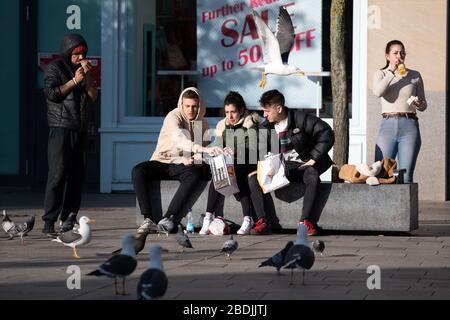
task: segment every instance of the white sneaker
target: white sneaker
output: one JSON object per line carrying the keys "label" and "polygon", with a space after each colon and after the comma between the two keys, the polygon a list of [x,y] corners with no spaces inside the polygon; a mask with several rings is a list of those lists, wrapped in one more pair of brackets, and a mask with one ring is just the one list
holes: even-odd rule
{"label": "white sneaker", "polygon": [[246,235],[250,234],[250,231],[254,223],[253,219],[249,216],[245,216],[242,224],[240,228],[237,232],[237,234],[242,235]]}
{"label": "white sneaker", "polygon": [[155,230],[156,229],[156,225],[151,219],[147,218],[146,218],[137,230],[137,233],[140,234],[145,233],[149,233]]}
{"label": "white sneaker", "polygon": [[214,219],[214,215],[212,213],[206,212],[205,217],[204,216],[202,227],[200,231],[199,232],[200,235],[206,235],[208,232],[209,227],[211,223]]}

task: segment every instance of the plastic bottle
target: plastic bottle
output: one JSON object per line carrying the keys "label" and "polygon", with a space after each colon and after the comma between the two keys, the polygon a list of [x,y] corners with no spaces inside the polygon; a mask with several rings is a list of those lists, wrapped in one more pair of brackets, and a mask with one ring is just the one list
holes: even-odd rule
{"label": "plastic bottle", "polygon": [[192,211],[193,210],[189,209],[186,217],[187,219],[186,229],[188,233],[194,233],[194,230],[195,226],[193,218]]}

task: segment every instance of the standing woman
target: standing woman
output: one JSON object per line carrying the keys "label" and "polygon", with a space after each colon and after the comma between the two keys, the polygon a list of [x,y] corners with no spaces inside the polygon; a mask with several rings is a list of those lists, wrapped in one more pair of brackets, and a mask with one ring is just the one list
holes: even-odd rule
{"label": "standing woman", "polygon": [[[258,128],[261,118],[257,113],[251,113],[247,110],[245,101],[239,93],[231,90],[227,95],[224,101],[224,106],[225,118],[220,121],[216,127],[216,139],[212,145],[223,148],[223,151],[233,155],[234,165],[239,192],[234,195],[237,201],[241,203],[243,214],[243,222],[237,233],[242,235],[249,234],[250,230],[253,225],[252,213],[254,211],[251,200],[247,177],[249,173],[256,170],[256,163],[251,164],[249,158],[251,152],[257,153],[256,146],[251,147],[249,141],[249,135],[253,134],[256,142],[256,131],[251,132]],[[207,234],[209,226],[215,216],[223,216],[223,212],[219,212],[218,208],[223,201],[224,196],[216,191],[211,181],[209,189],[206,212],[200,234]]]}
{"label": "standing woman", "polygon": [[419,72],[414,70],[405,68],[404,64],[406,55],[405,48],[402,42],[398,40],[393,40],[387,43],[385,51],[386,62],[386,66],[380,70],[376,71],[373,82],[373,91],[376,96],[381,98],[382,115],[382,119],[376,143],[375,156],[375,162],[386,158],[390,158],[394,159],[397,155],[398,169],[406,169],[405,179],[405,183],[412,183],[414,171],[418,154],[421,146],[421,139],[417,111],[424,111],[427,107],[427,103],[425,98],[424,85],[422,78]]}

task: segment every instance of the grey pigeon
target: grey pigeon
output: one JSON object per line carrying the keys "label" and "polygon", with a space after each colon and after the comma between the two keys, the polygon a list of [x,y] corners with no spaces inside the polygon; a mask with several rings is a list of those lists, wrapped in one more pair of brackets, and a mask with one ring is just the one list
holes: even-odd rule
{"label": "grey pigeon", "polygon": [[163,268],[163,265],[161,257],[162,248],[158,245],[152,245],[149,250],[149,267],[141,276],[137,286],[137,294],[138,300],[150,300],[158,298],[164,295],[167,289],[168,285],[168,280]]}
{"label": "grey pigeon", "polygon": [[291,279],[290,284],[293,285],[293,273],[294,269],[298,268],[303,270],[303,279],[302,284],[304,285],[305,270],[309,270],[313,266],[315,259],[314,253],[310,247],[307,238],[307,229],[304,224],[300,223],[297,229],[297,237],[294,245],[290,248],[286,254],[285,260],[285,264],[284,268],[291,269]]}
{"label": "grey pigeon", "polygon": [[227,256],[227,259],[231,259],[231,254],[235,251],[236,251],[238,247],[238,241],[233,239],[233,235],[231,235],[229,240],[225,241],[222,248],[220,252],[225,252]]}
{"label": "grey pigeon", "polygon": [[24,244],[24,242],[23,237],[27,235],[34,227],[35,221],[35,215],[34,215],[30,218],[24,222],[20,224],[16,224],[15,222],[11,220],[9,216],[7,215],[6,210],[3,210],[3,216],[2,227],[7,234],[8,234],[10,238],[8,239],[12,239],[16,236],[20,236],[22,244]]}
{"label": "grey pigeon", "polygon": [[122,240],[122,249],[120,254],[115,255],[110,258],[105,262],[97,269],[87,274],[87,275],[104,276],[110,277],[115,279],[115,291],[116,295],[120,294],[117,288],[117,278],[122,278],[122,295],[125,295],[125,278],[131,274],[136,269],[137,263],[135,251],[134,246],[134,236],[131,234],[126,234]]}
{"label": "grey pigeon", "polygon": [[277,270],[277,274],[280,275],[280,269],[284,266],[285,262],[285,257],[288,251],[294,244],[291,240],[285,246],[285,247],[270,258],[262,262],[259,266],[260,267],[271,266],[276,268]]}
{"label": "grey pigeon", "polygon": [[178,244],[181,246],[182,250],[183,252],[184,250],[184,248],[193,248],[192,244],[185,230],[184,231],[182,227],[179,223],[178,228],[177,237],[176,239]]}
{"label": "grey pigeon", "polygon": [[[138,254],[144,249],[147,236],[148,236],[149,232],[147,232],[143,233],[134,235],[134,248],[136,256]],[[112,252],[112,254],[120,254],[122,249],[123,248],[121,248]]]}
{"label": "grey pigeon", "polygon": [[321,255],[322,256],[323,256],[323,252],[325,248],[325,243],[321,240],[315,240],[312,244],[314,252],[320,253]]}
{"label": "grey pigeon", "polygon": [[73,212],[71,212],[67,218],[62,224],[60,230],[62,233],[73,230],[74,228],[77,229],[76,227],[77,221],[76,219],[77,213]]}

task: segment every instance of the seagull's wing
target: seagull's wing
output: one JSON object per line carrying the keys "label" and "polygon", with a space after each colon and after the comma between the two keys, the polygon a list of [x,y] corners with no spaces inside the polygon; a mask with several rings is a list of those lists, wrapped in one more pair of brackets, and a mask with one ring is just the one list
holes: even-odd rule
{"label": "seagull's wing", "polygon": [[280,49],[277,39],[269,28],[259,15],[259,14],[252,10],[253,18],[255,22],[257,29],[258,34],[262,42],[263,58],[264,64],[268,64],[272,62],[281,64],[281,60]]}
{"label": "seagull's wing", "polygon": [[138,284],[137,290],[138,292],[138,299],[143,300],[149,300],[160,297],[164,295],[167,289],[168,285],[168,281],[167,277],[163,271],[156,269],[147,269],[142,275]]}
{"label": "seagull's wing", "polygon": [[137,265],[137,260],[131,257],[126,255],[119,254],[114,256],[109,259],[98,268],[104,274],[110,276],[126,276],[132,273],[135,269]]}
{"label": "seagull's wing", "polygon": [[295,38],[295,34],[293,24],[290,16],[288,12],[284,7],[279,7],[279,14],[277,20],[277,28],[275,36],[278,41],[280,51],[283,63],[287,64],[290,51],[294,43]]}
{"label": "seagull's wing", "polygon": [[69,231],[64,233],[61,233],[58,237],[58,239],[62,242],[67,244],[75,242],[81,239],[82,237],[79,233],[72,230]]}

